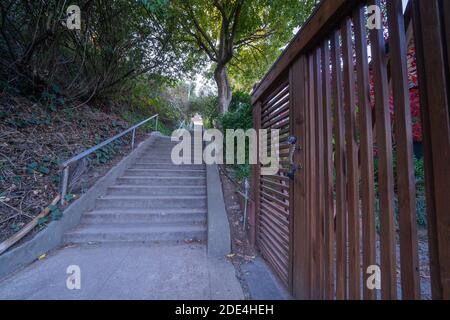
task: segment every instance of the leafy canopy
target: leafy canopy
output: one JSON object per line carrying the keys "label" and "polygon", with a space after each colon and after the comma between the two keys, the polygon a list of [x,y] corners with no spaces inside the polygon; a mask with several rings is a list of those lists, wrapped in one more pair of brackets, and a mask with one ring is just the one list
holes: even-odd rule
{"label": "leafy canopy", "polygon": [[312,11],[315,5],[316,0],[156,0],[142,0],[148,9],[167,25],[179,26],[173,29],[176,33],[172,39],[180,44],[185,43],[190,44],[189,54],[197,54],[201,51],[212,63],[228,65],[233,86],[238,89],[247,90],[264,74],[279,55],[282,49],[293,36],[293,31],[305,21]]}

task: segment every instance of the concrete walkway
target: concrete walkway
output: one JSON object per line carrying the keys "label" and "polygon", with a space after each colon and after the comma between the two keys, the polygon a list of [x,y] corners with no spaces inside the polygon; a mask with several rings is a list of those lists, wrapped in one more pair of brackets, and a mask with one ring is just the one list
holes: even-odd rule
{"label": "concrete walkway", "polygon": [[[242,289],[235,275],[235,269],[228,261],[217,259],[208,258],[206,252],[206,246],[201,244],[187,245],[133,246],[124,245],[110,246],[99,245],[67,247],[50,253],[44,260],[38,261],[12,275],[0,282],[0,299],[96,299],[100,300],[115,299],[155,299],[159,300],[170,299],[176,300],[243,299]],[[65,272],[70,265],[76,265],[80,267],[81,273],[81,290],[67,290],[66,282],[69,275]]]}

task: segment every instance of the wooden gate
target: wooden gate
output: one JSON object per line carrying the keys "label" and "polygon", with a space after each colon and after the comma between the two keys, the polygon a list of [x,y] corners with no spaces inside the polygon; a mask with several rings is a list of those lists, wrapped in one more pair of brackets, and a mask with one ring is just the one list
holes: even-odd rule
{"label": "wooden gate", "polygon": [[[434,0],[410,0],[405,11],[401,1],[324,0],[253,92],[254,122],[255,129],[280,129],[280,173],[275,176],[261,176],[261,165],[253,166],[252,184],[255,204],[251,221],[255,221],[255,243],[274,270],[297,299],[418,299],[422,297],[416,216],[416,186],[413,163],[413,132],[410,97],[411,93],[410,64],[408,50],[414,48],[417,68],[424,153],[428,235],[428,254],[433,298],[450,298],[450,196],[450,116],[449,107],[450,69],[450,1]],[[371,274],[377,274],[377,265],[381,272],[381,290],[375,290],[367,283]],[[368,24],[368,16],[377,17],[375,8],[381,8],[381,29]]]}
{"label": "wooden gate", "polygon": [[[276,175],[261,175],[258,171],[259,187],[259,191],[258,195],[259,199],[257,225],[258,245],[260,250],[263,255],[269,262],[284,284],[289,287],[290,279],[290,273],[289,269],[290,259],[290,235],[289,228],[290,222],[289,197],[290,183],[289,178],[285,177],[288,147],[287,140],[290,133],[290,114],[289,110],[290,106],[290,96],[288,80],[285,77],[262,101],[258,106],[258,112],[255,113],[256,121],[260,124],[260,128],[270,130],[276,129],[280,130],[279,149],[280,153],[281,165],[280,172]],[[272,152],[270,146],[267,146],[267,151]],[[268,142],[272,142],[271,138]]]}

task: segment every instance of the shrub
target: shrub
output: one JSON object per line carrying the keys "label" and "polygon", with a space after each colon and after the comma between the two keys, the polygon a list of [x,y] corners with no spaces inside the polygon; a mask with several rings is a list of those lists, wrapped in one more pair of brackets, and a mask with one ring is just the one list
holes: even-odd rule
{"label": "shrub", "polygon": [[253,127],[252,112],[252,106],[249,104],[243,104],[235,111],[230,111],[226,113],[220,118],[220,122],[223,130],[230,129],[241,129],[245,130],[249,129]]}
{"label": "shrub", "polygon": [[[240,92],[233,93],[233,99],[230,105],[230,111],[224,114],[220,119],[220,123],[222,128],[225,133],[227,129],[240,129],[247,130],[253,127],[252,111],[251,98],[248,94]],[[250,176],[249,153],[248,143],[246,146],[246,163],[242,165],[233,165],[234,172],[234,176],[240,181],[241,181]],[[226,147],[225,152],[226,154]],[[235,154],[236,157],[236,151]]]}
{"label": "shrub", "polygon": [[422,156],[422,158],[418,158],[414,157],[414,166],[416,182],[416,205],[417,219],[418,225],[424,227],[427,225],[426,216],[426,208],[425,185],[425,181],[424,160]]}
{"label": "shrub", "polygon": [[[129,90],[118,99],[117,103],[119,104],[122,116],[124,119],[133,124],[137,123],[158,113],[159,119],[157,130],[166,135],[171,135],[172,132],[183,119],[187,119],[187,113],[180,101],[187,98],[187,92],[179,92],[178,88],[184,86],[182,82],[176,83],[172,83],[161,77],[150,77],[144,76],[128,81]],[[154,121],[151,121],[144,126],[147,130],[155,130]]]}
{"label": "shrub", "polygon": [[193,99],[190,103],[190,108],[189,112],[192,117],[197,113],[201,115],[203,119],[203,124],[206,129],[214,128],[214,123],[218,120],[219,116],[218,107],[218,98],[215,96],[200,96],[202,97],[197,97]]}
{"label": "shrub", "polygon": [[[414,167],[416,183],[416,218],[418,226],[422,227],[426,227],[427,223],[426,212],[426,207],[424,165],[424,159],[420,158],[414,157]],[[375,203],[375,209],[376,227],[379,232],[380,229],[380,205],[379,198],[378,175],[378,170],[379,164],[378,157],[374,158],[375,180],[375,192],[376,196]],[[396,226],[398,230],[399,212],[399,206],[397,194],[394,199],[394,208],[395,210]],[[396,173],[397,167],[396,154],[394,153],[394,158],[393,162],[394,168],[394,173]]]}
{"label": "shrub", "polygon": [[229,111],[232,112],[236,111],[240,108],[244,106],[250,106],[251,108],[251,96],[244,92],[238,91],[234,93],[233,92],[233,97],[229,107]]}

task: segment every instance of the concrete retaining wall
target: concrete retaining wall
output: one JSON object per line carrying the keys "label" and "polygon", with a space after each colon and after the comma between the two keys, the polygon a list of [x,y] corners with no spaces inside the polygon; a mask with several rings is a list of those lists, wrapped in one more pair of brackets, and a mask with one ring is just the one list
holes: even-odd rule
{"label": "concrete retaining wall", "polygon": [[208,228],[207,243],[208,255],[212,257],[223,257],[231,252],[231,243],[230,228],[225,206],[221,181],[217,165],[208,165],[206,170],[207,180],[207,201],[208,215],[207,219],[208,223]]}
{"label": "concrete retaining wall", "polygon": [[108,187],[114,184],[115,180],[122,175],[124,172],[142,153],[148,147],[153,143],[156,137],[161,136],[159,132],[154,132],[133,151],[130,155],[126,157],[108,172],[105,176],[100,179],[79,199],[70,205],[64,212],[61,220],[51,222],[45,229],[38,233],[30,240],[11,250],[0,255],[0,278],[1,278],[31,263],[41,255],[61,245],[64,233],[69,230],[75,227],[80,223],[81,215],[85,212],[93,209],[97,198],[105,194]]}

